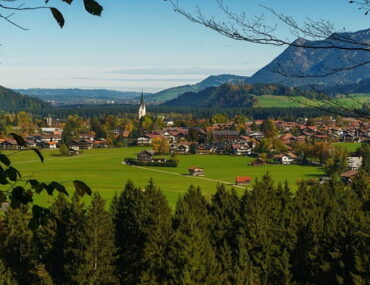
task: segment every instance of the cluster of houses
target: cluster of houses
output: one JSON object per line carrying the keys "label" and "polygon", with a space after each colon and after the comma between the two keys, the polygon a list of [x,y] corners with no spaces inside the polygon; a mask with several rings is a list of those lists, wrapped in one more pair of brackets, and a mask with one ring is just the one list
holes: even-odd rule
{"label": "cluster of houses", "polygon": [[[46,127],[48,128],[41,128],[41,133],[32,135],[25,137],[25,141],[29,147],[39,147],[45,149],[55,149],[61,147],[62,132],[64,131],[60,128]],[[96,140],[92,134],[80,134],[78,139],[71,141],[68,145],[69,148],[76,151],[81,150],[85,150],[95,148],[107,148],[108,146],[106,140],[102,139]],[[19,147],[14,139],[7,138],[1,139],[0,137],[0,150],[18,149]]]}
{"label": "cluster of houses", "polygon": [[[169,142],[171,153],[182,154],[227,154],[243,156],[248,156],[253,154],[256,146],[264,137],[263,132],[254,130],[263,124],[263,120],[257,120],[257,121],[245,123],[245,131],[242,133],[234,130],[236,126],[232,123],[222,124],[216,124],[207,128],[197,128],[169,127],[144,134],[137,139],[136,143],[140,146],[150,146],[153,140],[159,138],[164,138]],[[276,153],[273,158],[273,163],[290,164],[297,162],[298,155],[292,152],[292,144],[298,142],[362,142],[370,139],[370,124],[359,120],[351,119],[347,119],[346,127],[337,127],[334,121],[323,123],[318,122],[317,126],[307,126],[303,123],[294,122],[290,122],[279,120],[274,121],[276,128],[281,134],[278,138],[285,147],[287,152],[281,153]],[[191,139],[190,133],[196,136],[197,140]],[[260,161],[256,161],[257,165],[264,164]],[[212,141],[208,138],[212,132]]]}

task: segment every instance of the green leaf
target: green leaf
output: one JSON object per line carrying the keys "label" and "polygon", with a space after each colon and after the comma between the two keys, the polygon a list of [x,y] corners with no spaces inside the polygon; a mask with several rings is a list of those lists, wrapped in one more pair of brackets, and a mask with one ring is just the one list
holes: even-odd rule
{"label": "green leaf", "polygon": [[25,189],[23,187],[19,186],[18,186],[14,188],[13,189],[11,193],[13,199],[20,200],[24,194],[25,193]]}
{"label": "green leaf", "polygon": [[65,21],[63,16],[61,12],[57,9],[53,7],[51,7],[50,10],[54,18],[62,29],[64,25],[65,23]]}
{"label": "green leaf", "polygon": [[91,197],[92,191],[84,182],[78,180],[74,180],[73,182],[76,190],[77,192],[80,196],[84,196],[86,194],[90,195]]}
{"label": "green leaf", "polygon": [[103,12],[103,7],[97,2],[94,0],[84,0],[84,2],[85,8],[87,12],[93,15],[101,16],[102,10]]}
{"label": "green leaf", "polygon": [[27,147],[27,144],[23,137],[15,133],[11,133],[8,135],[12,136],[19,146]]}
{"label": "green leaf", "polygon": [[13,167],[10,167],[4,171],[7,173],[8,178],[12,181],[16,181],[17,179],[18,174],[20,175],[18,171]]}
{"label": "green leaf", "polygon": [[44,161],[44,158],[40,151],[36,148],[31,148],[38,156],[43,164]]}
{"label": "green leaf", "polygon": [[55,182],[50,183],[52,184],[53,184],[53,185],[57,191],[64,194],[68,196],[68,193],[66,189],[63,185],[59,183],[54,181]]}
{"label": "green leaf", "polygon": [[4,165],[9,166],[11,163],[9,159],[6,155],[2,154],[0,154],[0,163],[1,161]]}
{"label": "green leaf", "polygon": [[43,216],[44,210],[45,209],[37,205],[34,205],[32,208],[32,213],[34,217],[39,217]]}
{"label": "green leaf", "polygon": [[40,225],[39,219],[36,217],[32,217],[29,222],[29,229],[33,230],[34,231],[38,229]]}
{"label": "green leaf", "polygon": [[8,180],[7,179],[7,174],[5,170],[0,166],[0,184],[4,185],[9,184]]}

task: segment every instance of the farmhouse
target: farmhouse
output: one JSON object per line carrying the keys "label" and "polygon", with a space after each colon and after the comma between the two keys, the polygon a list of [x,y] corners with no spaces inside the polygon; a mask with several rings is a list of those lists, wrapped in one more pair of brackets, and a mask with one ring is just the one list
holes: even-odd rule
{"label": "farmhouse", "polygon": [[204,176],[204,169],[200,167],[192,167],[188,169],[190,175],[193,176]]}
{"label": "farmhouse", "polygon": [[251,182],[252,178],[248,176],[237,176],[235,180],[236,180],[236,185],[249,185]]}
{"label": "farmhouse", "polygon": [[277,154],[273,156],[273,158],[276,163],[280,163],[284,165],[289,165],[293,163],[294,163],[297,158],[298,157],[294,154],[290,152],[289,152],[285,154]]}
{"label": "farmhouse", "polygon": [[153,157],[155,153],[153,150],[144,150],[140,152],[137,155],[137,160],[140,161],[145,161],[149,162],[153,160]]}
{"label": "farmhouse", "polygon": [[7,139],[9,140],[4,140],[0,141],[0,149],[4,150],[11,149],[17,149],[19,148],[16,141],[14,140]]}

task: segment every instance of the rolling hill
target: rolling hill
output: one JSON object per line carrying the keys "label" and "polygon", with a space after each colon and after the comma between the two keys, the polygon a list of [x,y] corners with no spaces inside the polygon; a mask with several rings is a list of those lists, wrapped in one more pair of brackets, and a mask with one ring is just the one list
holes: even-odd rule
{"label": "rolling hill", "polygon": [[198,92],[207,88],[212,87],[216,87],[226,83],[243,83],[248,77],[241,76],[235,75],[224,74],[211,76],[196,84],[190,85],[185,85],[171,88],[163,90],[157,93],[147,96],[146,100],[149,102],[163,102],[171,100],[185,93],[190,92]]}
{"label": "rolling hill", "polygon": [[[34,97],[41,99],[45,101],[51,101],[56,104],[61,105],[84,104],[104,104],[108,101],[113,101],[117,103],[132,103],[138,101],[140,97],[141,93],[139,92],[131,92],[121,91],[102,89],[43,89],[36,88],[32,89],[18,89],[14,91]],[[146,96],[147,94],[143,94]]]}
{"label": "rolling hill", "polygon": [[258,105],[258,99],[261,95],[292,96],[307,96],[308,94],[294,88],[289,88],[274,84],[224,84],[218,87],[213,87],[207,88],[199,92],[189,92],[179,96],[179,97],[166,102],[162,105],[167,106],[196,106],[210,108],[215,107],[219,108],[242,107],[252,107]]}

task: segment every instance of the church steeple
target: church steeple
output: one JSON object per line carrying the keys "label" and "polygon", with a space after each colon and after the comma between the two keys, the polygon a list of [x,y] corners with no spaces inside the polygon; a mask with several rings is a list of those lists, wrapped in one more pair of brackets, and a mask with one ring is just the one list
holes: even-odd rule
{"label": "church steeple", "polygon": [[146,109],[145,105],[143,92],[142,91],[141,97],[140,104],[138,112],[138,118],[140,119],[146,115]]}

